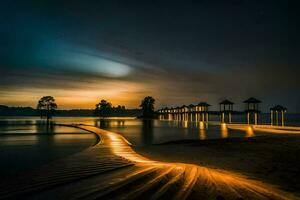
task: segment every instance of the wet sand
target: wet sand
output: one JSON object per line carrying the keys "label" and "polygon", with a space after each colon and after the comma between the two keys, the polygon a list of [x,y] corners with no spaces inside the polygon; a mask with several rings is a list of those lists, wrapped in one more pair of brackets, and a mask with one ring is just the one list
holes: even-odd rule
{"label": "wet sand", "polygon": [[233,172],[245,175],[249,178],[271,184],[282,190],[291,192],[300,197],[300,135],[269,135],[250,138],[234,138],[210,140],[190,140],[169,142],[163,144],[144,147],[135,147],[134,149],[140,154],[150,159],[168,162],[178,162],[195,164],[206,167],[219,169]]}

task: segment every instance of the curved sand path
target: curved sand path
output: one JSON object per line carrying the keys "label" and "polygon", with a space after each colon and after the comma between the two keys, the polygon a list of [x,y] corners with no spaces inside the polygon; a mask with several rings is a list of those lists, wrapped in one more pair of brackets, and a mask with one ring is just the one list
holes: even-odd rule
{"label": "curved sand path", "polygon": [[78,127],[95,133],[102,139],[98,144],[84,151],[59,161],[53,163],[33,172],[19,177],[13,180],[3,181],[0,185],[0,198],[9,198],[14,199],[19,197],[33,199],[181,199],[292,199],[298,199],[295,196],[278,190],[269,185],[256,181],[250,180],[245,177],[229,172],[212,169],[195,165],[179,163],[168,163],[150,160],[136,153],[131,147],[130,143],[124,138],[121,135],[90,126],[78,126]]}

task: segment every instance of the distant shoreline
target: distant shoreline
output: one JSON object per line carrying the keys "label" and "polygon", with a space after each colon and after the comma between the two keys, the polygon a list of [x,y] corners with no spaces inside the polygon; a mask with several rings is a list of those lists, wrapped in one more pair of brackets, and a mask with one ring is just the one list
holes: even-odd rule
{"label": "distant shoreline", "polygon": [[[15,117],[20,116],[24,116],[33,117],[37,116],[38,118],[40,115],[40,111],[31,107],[11,107],[4,105],[0,105],[0,116],[4,117],[9,116]],[[56,117],[96,117],[94,111],[94,109],[71,109],[69,110],[55,110],[53,116]],[[122,110],[112,110],[112,112],[109,117],[134,117],[141,116],[142,114],[142,110],[140,109],[124,109]]]}

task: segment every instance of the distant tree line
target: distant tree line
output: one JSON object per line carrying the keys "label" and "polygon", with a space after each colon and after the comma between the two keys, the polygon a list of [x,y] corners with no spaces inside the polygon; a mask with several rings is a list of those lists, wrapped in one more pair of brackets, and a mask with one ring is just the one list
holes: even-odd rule
{"label": "distant tree line", "polygon": [[[117,116],[124,112],[126,110],[125,107],[126,106],[117,105],[119,106],[113,107],[112,105],[109,101],[102,99],[99,103],[95,105],[95,115],[101,117],[106,117]],[[147,96],[142,100],[140,105],[142,113],[139,114],[138,117],[145,118],[154,118],[155,116],[154,106],[155,100],[153,97]]]}
{"label": "distant tree line", "polygon": [[108,117],[127,116],[131,117],[129,116],[135,117],[140,116],[142,115],[142,111],[139,109],[126,109],[124,105],[112,106],[112,105],[109,101],[102,99],[99,103],[95,105],[95,109],[94,112],[95,116],[104,117]]}
{"label": "distant tree line", "polygon": [[149,96],[146,97],[142,100],[140,105],[141,109],[127,109],[122,105],[112,106],[112,104],[106,100],[103,99],[96,105],[94,110],[90,109],[84,109],[62,110],[57,110],[58,107],[55,101],[55,98],[51,96],[43,96],[38,102],[36,109],[29,107],[9,107],[4,105],[0,105],[0,116],[40,116],[48,121],[54,116],[88,116],[111,117],[131,117],[152,118],[156,118],[154,109],[155,99]]}
{"label": "distant tree line", "polygon": [[[11,107],[3,105],[0,105],[0,116],[41,116],[41,112],[37,109],[35,109],[31,107]],[[56,110],[53,112],[53,116],[68,117],[91,117],[95,116],[95,114],[94,109],[72,109],[70,110]],[[120,111],[114,112],[112,112],[112,116],[117,117],[134,117],[141,116],[142,114],[142,110],[140,109],[126,109],[121,112]]]}
{"label": "distant tree line", "polygon": [[39,116],[40,114],[38,110],[31,107],[9,107],[4,105],[0,105],[0,116]]}

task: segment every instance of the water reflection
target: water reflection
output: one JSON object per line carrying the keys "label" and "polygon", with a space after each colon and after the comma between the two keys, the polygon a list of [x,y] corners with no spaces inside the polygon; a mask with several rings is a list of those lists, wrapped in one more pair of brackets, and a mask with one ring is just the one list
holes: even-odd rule
{"label": "water reflection", "polygon": [[123,119],[113,119],[115,120],[109,119],[100,118],[96,119],[95,118],[94,124],[97,128],[98,127],[102,129],[105,129],[115,127],[124,127],[125,125],[125,120]]}
{"label": "water reflection", "polygon": [[42,123],[27,123],[29,122],[15,123],[10,122],[8,123],[1,123],[0,128],[0,160],[5,161],[0,164],[0,177],[3,177],[38,167],[52,161],[80,151],[96,143],[97,139],[95,135],[82,130],[69,127],[52,125],[48,126]]}
{"label": "water reflection", "polygon": [[[249,130],[245,131],[228,129],[227,125],[211,122],[207,123],[203,122],[167,120],[143,120],[131,118],[104,118],[82,117],[76,118],[68,117],[55,118],[52,120],[56,123],[83,124],[91,125],[121,134],[127,138],[133,145],[148,145],[162,143],[170,141],[180,140],[199,139],[203,140],[208,139],[228,138],[235,137],[249,137],[254,136],[253,130]],[[39,122],[39,119],[35,119],[36,126],[33,122],[33,119],[27,119],[26,122],[18,122],[18,124],[26,123],[33,124],[31,128],[32,133],[38,133],[71,132],[76,130],[67,129],[65,130],[61,127],[53,126],[47,127],[42,125],[43,121]],[[12,126],[11,133],[21,133],[25,130],[24,126]],[[0,134],[6,128],[0,125]],[[11,124],[13,120],[11,120],[7,123]]]}
{"label": "water reflection", "polygon": [[140,146],[147,145],[157,144],[172,141],[181,140],[198,139],[202,140],[211,139],[227,138],[238,137],[249,137],[255,134],[249,130],[248,132],[240,130],[236,130],[228,129],[227,124],[210,123],[201,122],[181,121],[163,120],[150,120],[128,119],[123,120],[113,119],[103,119],[101,120],[97,119],[97,126],[123,135],[134,145]]}
{"label": "water reflection", "polygon": [[53,146],[55,143],[54,136],[53,136],[55,132],[55,127],[52,123],[48,124],[46,123],[40,122],[35,125],[36,133],[39,134],[45,134],[48,136],[40,137],[36,137],[37,145],[39,145],[42,151],[47,148],[49,148],[49,146]]}
{"label": "water reflection", "polygon": [[[196,122],[196,127],[200,129],[208,129],[208,123],[205,123],[203,121],[197,122],[199,123]],[[200,125],[197,126],[198,123]]]}
{"label": "water reflection", "polygon": [[36,131],[36,133],[43,134],[52,134],[56,132],[55,130],[56,126],[52,123],[49,124],[45,123],[38,123],[35,125]]}
{"label": "water reflection", "polygon": [[226,123],[222,123],[221,126],[221,137],[224,138],[228,138],[228,129],[226,125]]}
{"label": "water reflection", "polygon": [[143,120],[142,123],[142,132],[141,130],[142,138],[142,143],[146,145],[151,145],[153,142],[153,120]]}
{"label": "water reflection", "polygon": [[[37,135],[24,135],[19,136],[4,136],[0,137],[0,156],[1,158],[1,153],[5,153],[5,148],[8,147],[13,147],[25,145],[27,146],[36,145],[38,144],[38,140]],[[3,160],[2,158],[1,160]]]}
{"label": "water reflection", "polygon": [[199,129],[199,139],[201,140],[205,140],[206,138],[206,129]]}
{"label": "water reflection", "polygon": [[184,128],[188,128],[188,121],[182,121],[182,124]]}

